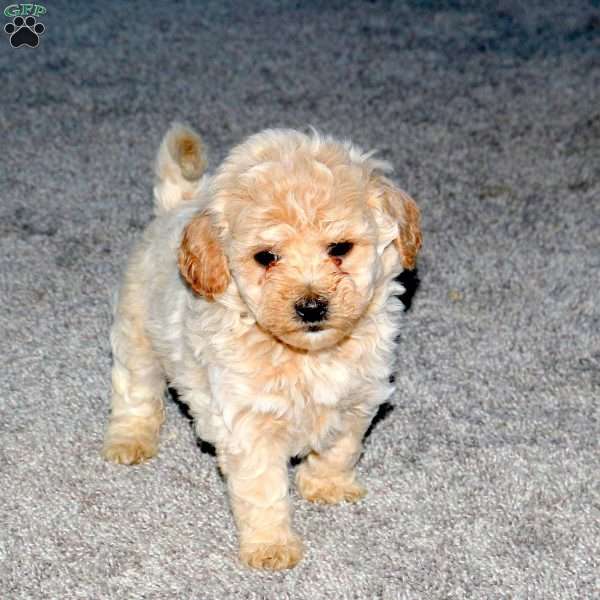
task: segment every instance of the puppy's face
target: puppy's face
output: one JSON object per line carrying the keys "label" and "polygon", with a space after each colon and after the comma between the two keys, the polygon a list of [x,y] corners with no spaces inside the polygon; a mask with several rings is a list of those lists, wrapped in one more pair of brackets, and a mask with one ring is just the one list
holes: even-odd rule
{"label": "puppy's face", "polygon": [[288,345],[305,350],[315,350],[335,345],[350,333],[371,302],[378,282],[390,269],[390,261],[401,269],[401,246],[392,244],[401,237],[397,219],[390,206],[385,206],[387,198],[385,184],[361,165],[351,161],[347,149],[332,143],[327,155],[315,155],[315,147],[297,147],[283,151],[271,141],[271,147],[250,148],[245,152],[235,151],[215,180],[215,212],[219,216],[217,227],[222,255],[217,266],[227,271],[227,282],[232,278],[241,296],[260,327]]}
{"label": "puppy's face", "polygon": [[227,251],[231,272],[243,299],[261,327],[291,346],[311,350],[333,345],[349,333],[368,305],[373,295],[374,281],[378,273],[376,224],[364,201],[364,190],[357,173],[342,167],[332,171],[317,163],[290,166],[280,163],[260,164],[243,174],[239,180],[240,202],[234,201],[235,209],[227,210],[230,227],[230,241]]}

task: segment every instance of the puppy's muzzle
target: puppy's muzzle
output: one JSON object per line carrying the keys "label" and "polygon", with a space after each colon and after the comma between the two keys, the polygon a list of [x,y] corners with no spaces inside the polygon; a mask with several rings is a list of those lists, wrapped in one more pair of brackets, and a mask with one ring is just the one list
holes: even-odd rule
{"label": "puppy's muzzle", "polygon": [[305,323],[315,323],[323,321],[327,318],[328,306],[327,300],[317,297],[304,297],[297,301],[294,306],[296,314]]}

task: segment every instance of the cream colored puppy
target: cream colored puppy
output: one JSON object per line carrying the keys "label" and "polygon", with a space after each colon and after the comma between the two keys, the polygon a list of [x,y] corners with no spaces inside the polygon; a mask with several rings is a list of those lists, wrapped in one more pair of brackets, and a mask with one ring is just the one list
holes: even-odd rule
{"label": "cream colored puppy", "polygon": [[233,149],[214,176],[204,175],[203,147],[198,134],[175,124],[164,138],[157,157],[156,216],[132,254],[120,292],[111,339],[114,354],[112,412],[105,440],[104,457],[117,463],[134,464],[156,455],[167,381],[190,407],[200,438],[214,444],[226,479],[239,534],[241,559],[252,567],[278,569],[293,567],[302,556],[302,543],[292,528],[288,492],[288,459],[297,455],[306,456],[295,477],[300,494],[312,502],[358,501],[366,492],[354,474],[364,434],[380,404],[394,391],[388,380],[395,363],[394,341],[402,308],[396,297],[403,289],[394,279],[404,269],[413,269],[420,244],[419,211],[413,200],[383,175],[389,166],[349,143],[290,130],[265,130]]}

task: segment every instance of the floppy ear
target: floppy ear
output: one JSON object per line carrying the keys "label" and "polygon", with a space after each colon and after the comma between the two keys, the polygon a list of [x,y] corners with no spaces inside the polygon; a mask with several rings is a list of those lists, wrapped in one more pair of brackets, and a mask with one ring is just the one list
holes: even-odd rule
{"label": "floppy ear", "polygon": [[394,237],[394,243],[400,255],[404,269],[413,270],[416,265],[416,256],[422,244],[422,235],[420,227],[420,211],[415,201],[405,192],[396,186],[388,178],[378,175],[371,179],[372,188],[368,204],[387,217],[383,219],[386,223],[379,225],[388,231],[391,224]]}
{"label": "floppy ear", "polygon": [[225,256],[209,216],[204,213],[198,215],[185,227],[179,249],[178,262],[179,269],[183,277],[194,291],[209,300],[225,291],[230,281],[230,275]]}

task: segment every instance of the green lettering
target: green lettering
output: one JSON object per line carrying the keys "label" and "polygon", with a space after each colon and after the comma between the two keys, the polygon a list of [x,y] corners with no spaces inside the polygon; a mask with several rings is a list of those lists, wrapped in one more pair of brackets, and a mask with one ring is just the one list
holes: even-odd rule
{"label": "green lettering", "polygon": [[7,6],[4,10],[4,15],[7,17],[14,17],[19,15],[20,13],[19,5],[15,4]]}
{"label": "green lettering", "polygon": [[33,11],[34,16],[39,16],[45,14],[46,14],[47,11],[45,7],[41,5],[35,5],[34,8],[34,13]]}
{"label": "green lettering", "polygon": [[33,8],[33,4],[21,4],[21,10],[22,10],[21,14],[22,16],[31,14]]}

